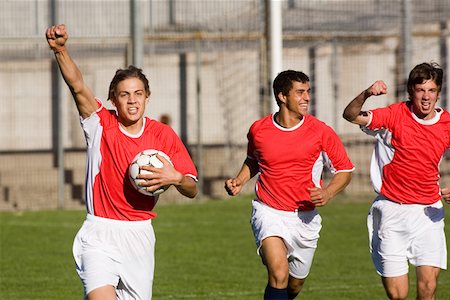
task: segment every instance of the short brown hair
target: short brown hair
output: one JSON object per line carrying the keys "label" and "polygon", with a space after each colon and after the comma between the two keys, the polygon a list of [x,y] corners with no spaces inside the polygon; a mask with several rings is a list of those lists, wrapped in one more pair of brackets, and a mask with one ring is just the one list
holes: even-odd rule
{"label": "short brown hair", "polygon": [[288,95],[289,91],[292,89],[294,80],[295,81],[303,83],[306,83],[310,81],[309,77],[305,73],[298,71],[291,70],[283,71],[277,75],[273,82],[273,89],[275,100],[279,103],[278,95],[280,92],[284,95]]}
{"label": "short brown hair", "polygon": [[422,63],[415,66],[410,72],[407,84],[408,93],[411,98],[413,93],[413,89],[416,84],[421,84],[428,80],[431,80],[435,82],[438,88],[439,93],[441,90],[443,78],[443,71],[441,67],[436,63],[432,62],[430,63]]}
{"label": "short brown hair", "polygon": [[115,91],[119,82],[131,78],[137,78],[143,82],[145,91],[147,98],[150,94],[150,91],[149,82],[145,75],[143,74],[142,69],[138,68],[134,66],[130,65],[128,68],[124,69],[118,69],[115,74],[109,86],[108,99],[112,99],[115,98]]}

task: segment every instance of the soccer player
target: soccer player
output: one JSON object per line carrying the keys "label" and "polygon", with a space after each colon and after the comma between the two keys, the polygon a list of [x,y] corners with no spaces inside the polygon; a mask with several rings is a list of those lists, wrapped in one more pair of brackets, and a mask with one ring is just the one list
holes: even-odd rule
{"label": "soccer player", "polygon": [[173,185],[182,195],[192,198],[197,194],[196,180],[197,171],[183,144],[172,129],[168,126],[144,116],[145,108],[149,100],[150,90],[148,81],[142,70],[132,66],[117,70],[111,82],[108,96],[115,108],[115,112],[107,110],[84,82],[81,72],[72,59],[66,47],[68,35],[64,25],[50,26],[46,31],[47,42],[53,51],[63,77],[72,94],[79,113],[87,144],[87,163],[86,196],[87,217],[74,240],[73,251],[77,271],[83,284],[86,298],[90,300],[103,299],[151,299],[154,270],[154,256],[155,238],[151,220],[157,216],[153,209],[158,199],[158,196],[146,196],[134,189],[127,175],[129,165],[136,154],[145,149],[161,150],[171,158],[173,166],[161,156],[157,156],[163,163],[162,169],[144,167],[153,174],[141,175],[149,192],[166,185]]}
{"label": "soccer player", "polygon": [[442,84],[443,70],[435,63],[423,63],[414,67],[410,73],[407,84],[409,100],[368,111],[362,111],[363,104],[369,97],[387,94],[387,85],[382,81],[377,81],[351,101],[345,109],[343,115],[346,120],[359,125],[364,131],[375,136],[377,140],[371,164],[371,178],[374,189],[377,195],[369,211],[368,224],[371,256],[377,272],[381,277],[386,293],[390,299],[406,299],[408,294],[408,262],[415,266],[417,277],[417,299],[435,299],[439,269],[446,269],[447,257],[444,229],[444,211],[441,198],[450,203],[450,189],[439,187],[439,166],[445,150],[450,146],[450,114],[436,105]]}
{"label": "soccer player", "polygon": [[[350,181],[354,168],[340,140],[332,128],[307,113],[311,99],[309,77],[302,72],[288,70],[282,72],[274,79],[273,86],[274,95],[279,108],[277,112],[254,122],[250,128],[247,136],[248,140],[247,157],[236,177],[225,181],[225,188],[230,196],[237,195],[251,178],[259,173],[255,189],[257,198],[251,202],[253,208],[251,222],[258,252],[268,272],[268,281],[264,294],[264,299],[294,299],[300,291],[311,267],[321,228],[321,218],[315,207],[326,205],[332,198],[346,187]],[[325,164],[334,174],[332,179],[326,187],[322,187],[321,175]]]}

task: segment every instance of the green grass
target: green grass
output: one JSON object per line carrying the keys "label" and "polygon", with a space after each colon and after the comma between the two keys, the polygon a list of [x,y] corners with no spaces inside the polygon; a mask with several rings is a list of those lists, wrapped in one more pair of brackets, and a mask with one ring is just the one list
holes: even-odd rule
{"label": "green grass", "polygon": [[[158,217],[153,222],[157,238],[154,300],[171,299],[261,299],[266,282],[266,272],[257,255],[249,222],[251,208],[249,197],[193,204],[170,204],[157,206]],[[82,299],[82,287],[74,269],[71,249],[73,239],[84,218],[84,211],[53,211],[44,212],[0,213],[0,299],[68,299]],[[320,209],[323,220],[323,227],[311,273],[299,299],[386,299],[380,280],[373,268],[368,249],[366,218],[369,202],[349,202],[337,199],[329,205]],[[450,300],[450,272],[444,271],[440,274],[437,299]],[[409,300],[415,298],[415,277],[411,268],[410,277],[411,287]],[[446,218],[450,220],[450,207],[446,206]],[[447,223],[446,233],[448,238],[450,230]]]}

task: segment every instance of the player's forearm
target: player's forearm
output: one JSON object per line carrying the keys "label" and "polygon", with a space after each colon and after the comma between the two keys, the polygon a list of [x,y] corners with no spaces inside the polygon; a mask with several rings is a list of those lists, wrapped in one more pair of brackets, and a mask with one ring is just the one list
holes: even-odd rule
{"label": "player's forearm", "polygon": [[55,51],[55,57],[62,75],[66,83],[70,89],[72,93],[79,93],[83,89],[84,83],[83,78],[81,72],[74,62],[69,54],[67,49],[65,47],[59,51]]}
{"label": "player's forearm", "polygon": [[341,172],[334,175],[334,176],[326,188],[327,192],[330,196],[330,198],[334,198],[337,194],[344,190],[346,186],[350,183],[352,176],[352,172]]}
{"label": "player's forearm", "polygon": [[94,96],[88,87],[85,85],[83,77],[81,72],[69,54],[65,47],[59,51],[55,51],[55,57],[64,80],[68,86],[72,94],[75,101],[80,114],[84,118],[89,117],[97,108],[97,104]]}
{"label": "player's forearm", "polygon": [[244,185],[259,172],[259,166],[257,162],[257,161],[247,158],[244,162],[240,171],[236,177],[237,178],[242,182],[242,185]]}
{"label": "player's forearm", "polygon": [[181,181],[178,185],[174,185],[180,193],[185,196],[191,198],[193,198],[198,194],[197,185],[195,181],[192,177],[188,176],[183,176],[182,180]]}
{"label": "player's forearm", "polygon": [[368,90],[364,90],[348,104],[343,113],[343,116],[347,121],[352,122],[355,120],[360,113],[365,102],[370,96],[370,92]]}

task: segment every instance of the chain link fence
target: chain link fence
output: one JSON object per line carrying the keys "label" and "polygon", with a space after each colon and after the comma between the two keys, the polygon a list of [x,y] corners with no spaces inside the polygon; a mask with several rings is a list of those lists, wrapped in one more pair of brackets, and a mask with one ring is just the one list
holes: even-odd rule
{"label": "chain link fence", "polygon": [[[69,32],[69,49],[92,90],[109,107],[107,89],[116,69],[132,64],[133,47],[132,22],[137,17],[142,35],[142,68],[149,78],[152,94],[146,115],[154,119],[166,118],[185,143],[199,169],[203,195],[224,198],[223,181],[238,171],[246,155],[246,133],[252,122],[270,112],[271,103],[267,56],[267,0],[97,0],[7,0],[0,3],[0,179],[0,209],[78,208],[83,206],[85,144],[75,105],[67,88],[55,89],[55,76],[52,72],[53,54],[49,51],[44,35],[45,29],[54,22],[66,24]],[[357,169],[353,181],[345,192],[354,195],[371,192],[368,174],[370,157],[373,141],[341,117],[344,107],[357,94],[376,80],[382,79],[388,84],[389,94],[369,103],[368,108],[384,105],[405,99],[405,71],[424,61],[436,61],[448,74],[450,2],[444,0],[424,1],[392,0],[286,0],[282,2],[283,50],[283,68],[301,70],[311,76],[313,92],[311,113],[332,126],[341,137]],[[58,193],[57,142],[63,146],[63,200]],[[450,185],[450,160],[444,158],[441,164],[442,185]],[[449,79],[447,75],[439,105],[449,109]],[[161,196],[169,201],[184,201],[170,190]],[[133,15],[132,5],[139,5],[139,16]],[[253,192],[250,183],[247,192]]]}

